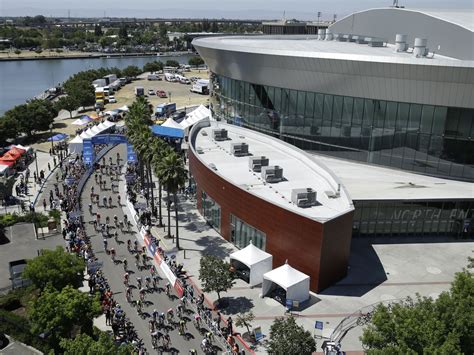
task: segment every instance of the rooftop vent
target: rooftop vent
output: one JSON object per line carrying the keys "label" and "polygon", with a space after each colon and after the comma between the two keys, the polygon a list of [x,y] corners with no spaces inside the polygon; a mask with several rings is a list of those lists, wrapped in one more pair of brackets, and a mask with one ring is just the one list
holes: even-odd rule
{"label": "rooftop vent", "polygon": [[248,144],[244,143],[233,143],[231,146],[231,151],[233,155],[237,157],[250,155],[249,154],[248,148],[249,148]]}
{"label": "rooftop vent", "polygon": [[226,129],[213,129],[212,132],[214,140],[219,141],[224,141],[228,139],[228,133]]}
{"label": "rooftop vent", "polygon": [[250,169],[255,172],[261,172],[262,167],[268,166],[269,164],[269,159],[264,156],[260,156],[256,157],[250,157],[249,160],[249,169]]}
{"label": "rooftop vent", "polygon": [[316,197],[316,191],[315,191],[311,188],[301,188],[299,189],[293,189],[291,195],[291,199],[293,203],[299,207],[306,208],[304,207],[309,207],[313,206],[317,204]]}
{"label": "rooftop vent", "polygon": [[318,29],[318,40],[324,40],[326,36],[326,30],[324,29]]}
{"label": "rooftop vent", "polygon": [[383,47],[384,45],[384,40],[377,38],[367,38],[368,45],[372,47]]}
{"label": "rooftop vent", "polygon": [[353,36],[352,37],[353,41],[354,41],[359,44],[366,44],[368,43],[365,36],[355,35]]}
{"label": "rooftop vent", "polygon": [[334,36],[334,40],[341,42],[346,42],[348,40],[347,35],[341,34],[335,34]]}
{"label": "rooftop vent", "polygon": [[199,154],[203,154],[204,152],[202,148],[203,147],[198,147],[200,146],[196,147],[196,152]]}
{"label": "rooftop vent", "polygon": [[326,28],[325,33],[325,40],[328,41],[332,40],[333,39],[333,35],[328,28],[327,30]]}
{"label": "rooftop vent", "polygon": [[274,183],[279,182],[283,180],[283,169],[277,165],[273,166],[269,166],[263,167],[261,169],[261,175],[263,180],[268,183]]}
{"label": "rooftop vent", "polygon": [[210,163],[208,164],[209,168],[211,168],[213,170],[217,171],[217,168],[215,164],[214,163]]}
{"label": "rooftop vent", "polygon": [[428,53],[427,43],[427,39],[421,38],[415,38],[414,44],[413,55],[418,58],[419,57],[425,57]]}
{"label": "rooftop vent", "polygon": [[336,192],[332,191],[325,191],[325,195],[326,194],[328,198],[336,198],[340,197],[340,192],[341,186],[342,185],[338,184],[338,187]]}
{"label": "rooftop vent", "polygon": [[408,48],[407,39],[407,35],[403,34],[396,34],[395,42],[396,46],[396,52],[405,52]]}

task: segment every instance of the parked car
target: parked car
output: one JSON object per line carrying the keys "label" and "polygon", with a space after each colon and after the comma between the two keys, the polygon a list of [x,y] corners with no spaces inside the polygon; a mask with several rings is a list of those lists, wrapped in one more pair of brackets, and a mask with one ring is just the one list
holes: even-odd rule
{"label": "parked car", "polygon": [[110,104],[111,103],[116,103],[117,101],[114,96],[109,96],[108,100]]}
{"label": "parked car", "polygon": [[162,90],[159,90],[155,93],[161,98],[167,98],[167,96],[166,92]]}
{"label": "parked car", "polygon": [[179,112],[175,112],[172,116],[173,120],[179,123],[184,120],[185,116],[186,116],[186,112],[185,111],[181,111]]}
{"label": "parked car", "polygon": [[13,261],[9,262],[10,279],[12,283],[12,288],[14,289],[22,287],[25,287],[31,284],[31,281],[28,279],[24,279],[22,276],[23,271],[27,264],[26,260],[24,259],[20,259]]}

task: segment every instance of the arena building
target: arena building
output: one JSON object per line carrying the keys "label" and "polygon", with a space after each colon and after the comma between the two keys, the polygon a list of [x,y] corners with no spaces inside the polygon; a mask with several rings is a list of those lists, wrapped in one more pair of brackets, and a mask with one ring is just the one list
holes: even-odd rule
{"label": "arena building", "polygon": [[[213,147],[214,142],[204,142],[197,126],[191,135],[190,168],[198,190],[198,207],[207,220],[227,239],[243,248],[251,237],[265,235],[265,242],[256,245],[274,255],[274,267],[281,265],[285,259],[310,276],[312,290],[318,291],[344,276],[350,237],[378,237],[473,238],[474,174],[474,25],[467,14],[432,12],[395,8],[369,10],[353,14],[337,22],[316,36],[304,35],[199,38],[192,42],[211,70],[211,95],[210,104],[214,119],[226,123],[227,130],[243,140],[250,139],[260,155],[287,154],[285,161],[293,176],[281,200],[268,199],[270,186],[258,187],[251,172],[243,173],[226,152],[230,147]],[[308,187],[316,191],[318,207],[296,209],[291,203],[290,190]],[[343,205],[334,210],[326,192],[335,190],[335,184],[341,187]],[[309,170],[327,174],[330,188],[309,175],[304,184],[297,183]],[[234,235],[235,225],[244,226],[245,238]],[[335,258],[334,252],[342,255],[332,263],[322,259],[325,254]],[[320,213],[329,207],[333,215]],[[314,158],[307,165],[307,153]],[[220,206],[215,214],[213,206]]]}

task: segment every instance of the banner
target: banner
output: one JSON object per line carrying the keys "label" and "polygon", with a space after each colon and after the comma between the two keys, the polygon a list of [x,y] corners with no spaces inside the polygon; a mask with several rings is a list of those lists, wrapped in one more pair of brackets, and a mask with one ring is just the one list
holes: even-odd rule
{"label": "banner", "polygon": [[136,162],[137,160],[136,154],[135,153],[133,149],[133,146],[129,143],[127,143],[127,161],[130,162]]}
{"label": "banner", "polygon": [[92,141],[91,139],[84,139],[83,142],[83,157],[85,164],[90,165],[93,163],[95,157],[95,153]]}

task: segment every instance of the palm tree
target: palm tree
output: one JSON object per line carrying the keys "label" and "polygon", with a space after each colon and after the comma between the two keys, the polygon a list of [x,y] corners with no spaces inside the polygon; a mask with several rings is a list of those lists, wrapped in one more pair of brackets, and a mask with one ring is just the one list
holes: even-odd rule
{"label": "palm tree", "polygon": [[159,165],[161,161],[164,157],[170,153],[171,149],[162,139],[156,139],[151,147],[153,157],[152,158],[152,165],[155,175],[158,179],[159,187],[159,193],[158,198],[159,202],[158,206],[159,222],[159,227],[163,226],[162,217],[162,191],[163,185],[161,182],[161,173],[159,169]]}
{"label": "palm tree", "polygon": [[[178,249],[180,249],[179,242],[178,219],[178,204],[177,193],[180,187],[185,185],[187,174],[183,160],[173,151],[172,151],[164,157],[159,163],[157,167],[162,183],[168,192],[168,196],[173,193],[176,222],[176,245]],[[168,208],[168,236],[170,236],[170,211]]]}

